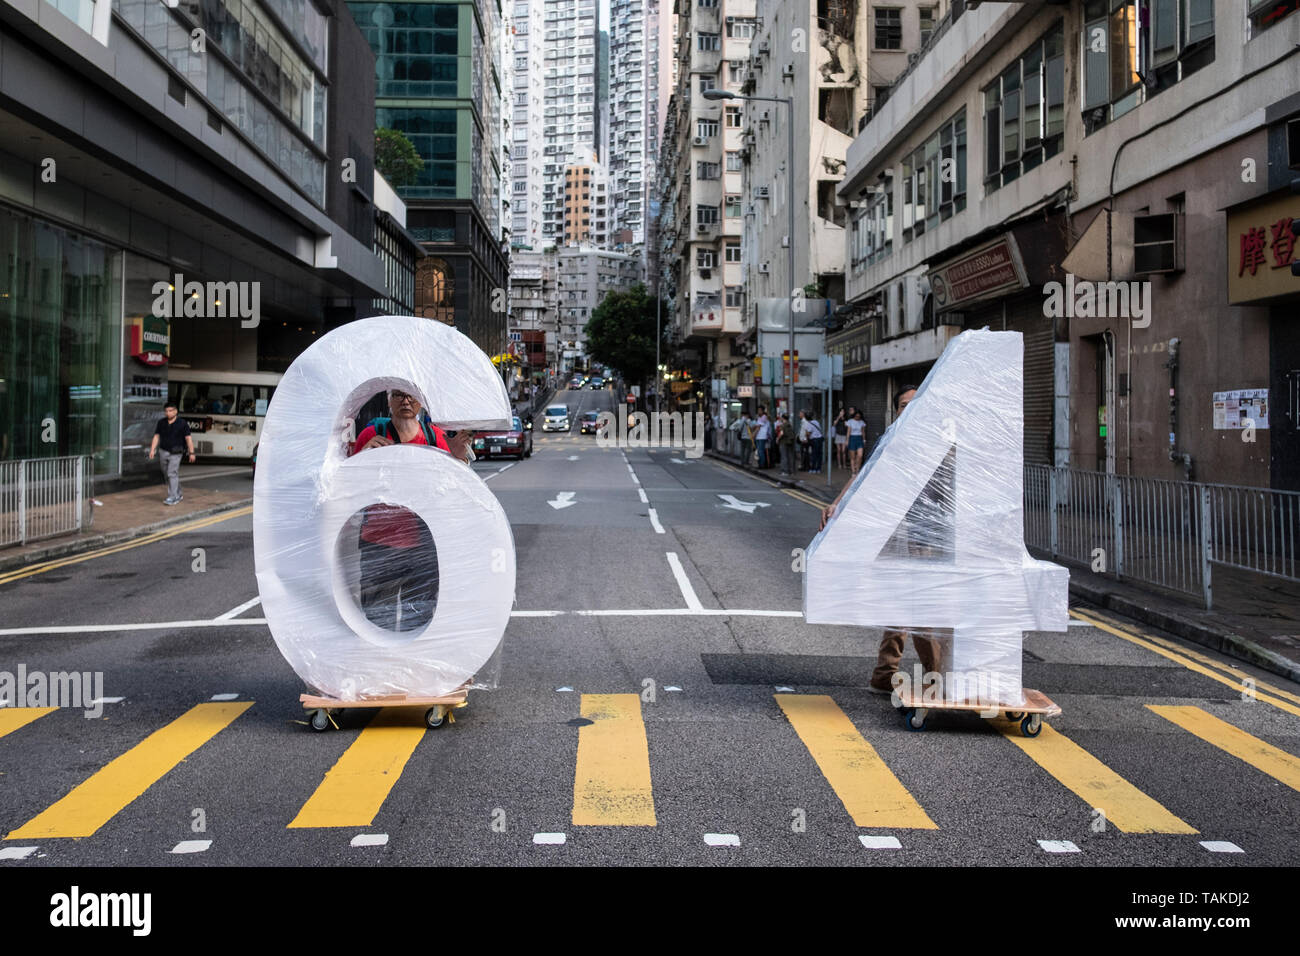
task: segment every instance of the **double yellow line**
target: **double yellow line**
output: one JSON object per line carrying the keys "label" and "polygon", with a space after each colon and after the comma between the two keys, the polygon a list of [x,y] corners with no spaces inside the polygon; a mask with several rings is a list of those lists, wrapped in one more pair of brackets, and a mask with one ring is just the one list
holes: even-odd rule
{"label": "double yellow line", "polygon": [[233,518],[249,514],[254,509],[250,505],[186,523],[119,544],[69,557],[56,559],[25,567],[0,575],[0,585],[58,568],[117,553],[156,542],[173,536],[203,528]]}

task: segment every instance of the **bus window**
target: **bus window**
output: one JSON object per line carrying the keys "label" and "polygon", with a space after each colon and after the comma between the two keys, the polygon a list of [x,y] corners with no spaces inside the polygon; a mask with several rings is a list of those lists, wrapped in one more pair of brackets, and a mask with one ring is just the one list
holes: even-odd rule
{"label": "bus window", "polygon": [[238,414],[243,415],[261,417],[265,416],[270,399],[274,392],[274,386],[260,385],[240,385],[237,406]]}

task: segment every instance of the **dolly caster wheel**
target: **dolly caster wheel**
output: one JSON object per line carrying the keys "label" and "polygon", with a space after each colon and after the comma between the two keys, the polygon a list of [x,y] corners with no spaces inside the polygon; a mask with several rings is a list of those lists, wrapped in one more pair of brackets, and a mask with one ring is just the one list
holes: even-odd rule
{"label": "dolly caster wheel", "polygon": [[446,716],[447,710],[441,705],[435,705],[428,710],[425,715],[426,723],[429,728],[437,728],[443,724]]}
{"label": "dolly caster wheel", "polygon": [[1042,722],[1041,715],[1037,714],[1028,714],[1021,720],[1020,725],[1022,734],[1026,737],[1035,737],[1040,734],[1042,727]]}
{"label": "dolly caster wheel", "polygon": [[323,709],[317,709],[312,712],[310,718],[310,725],[313,730],[319,732],[324,732],[330,728],[331,722],[327,711]]}

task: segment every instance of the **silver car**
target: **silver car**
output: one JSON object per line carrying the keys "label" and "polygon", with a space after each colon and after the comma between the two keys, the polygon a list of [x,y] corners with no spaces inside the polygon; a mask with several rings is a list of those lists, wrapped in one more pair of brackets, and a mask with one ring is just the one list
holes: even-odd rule
{"label": "silver car", "polygon": [[552,405],[545,408],[542,430],[546,432],[553,431],[569,431],[570,427],[569,411],[566,405]]}

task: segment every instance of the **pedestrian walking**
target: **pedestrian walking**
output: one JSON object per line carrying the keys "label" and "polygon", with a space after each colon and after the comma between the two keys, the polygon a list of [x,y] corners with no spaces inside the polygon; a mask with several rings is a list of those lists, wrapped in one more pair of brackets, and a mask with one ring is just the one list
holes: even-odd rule
{"label": "pedestrian walking", "polygon": [[760,405],[758,409],[757,427],[755,437],[757,460],[756,468],[765,469],[770,467],[768,456],[768,447],[772,437],[772,424],[767,414],[766,406]]}
{"label": "pedestrian walking", "polygon": [[821,474],[823,463],[824,438],[821,425],[814,411],[810,410],[806,412],[807,420],[808,437],[810,448],[810,474]]}
{"label": "pedestrian walking", "polygon": [[183,454],[187,453],[192,465],[196,459],[191,431],[185,419],[179,417],[177,405],[168,402],[164,409],[164,417],[158,421],[148,455],[150,461],[159,454],[161,468],[168,487],[168,495],[163,504],[173,506],[183,499],[179,477],[179,470]]}
{"label": "pedestrian walking", "polygon": [[754,447],[755,426],[747,412],[743,412],[738,422],[738,434],[740,447],[741,463],[742,467],[748,467]]}
{"label": "pedestrian walking", "polygon": [[810,463],[811,453],[810,431],[809,427],[810,413],[806,410],[801,410],[799,414],[799,421],[797,437],[799,460],[798,470],[809,472],[812,467]]}
{"label": "pedestrian walking", "polygon": [[851,462],[851,479],[856,476],[861,467],[864,455],[865,443],[865,423],[861,411],[855,409],[853,418],[849,419],[846,423],[848,438],[848,452]]}
{"label": "pedestrian walking", "polygon": [[795,447],[795,429],[791,422],[787,413],[783,413],[780,417],[778,424],[777,441],[780,450],[781,460],[781,475],[792,475],[793,471]]}
{"label": "pedestrian walking", "polygon": [[851,406],[847,413],[842,403],[833,422],[834,440],[834,447],[837,467],[848,468],[848,459],[847,446],[848,442],[847,421],[852,415],[854,410]]}

